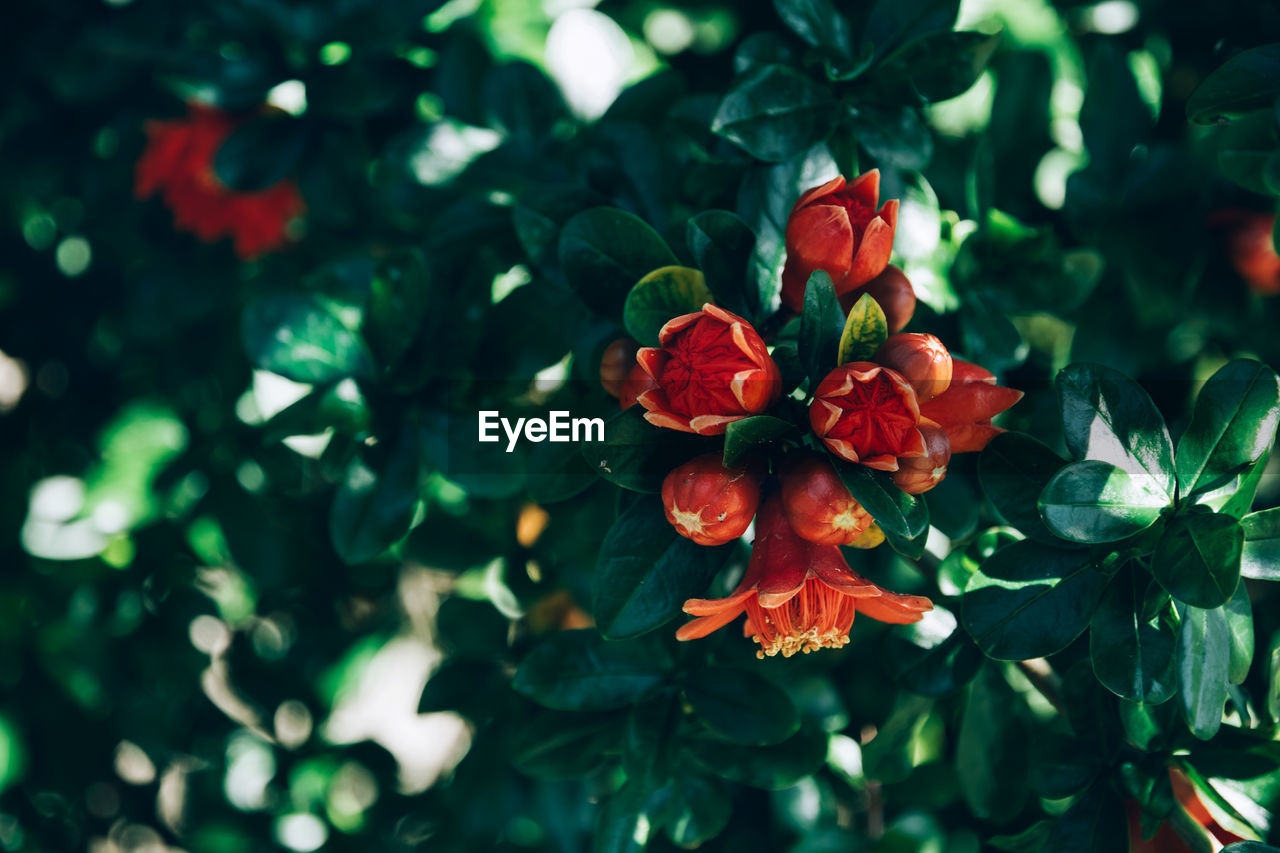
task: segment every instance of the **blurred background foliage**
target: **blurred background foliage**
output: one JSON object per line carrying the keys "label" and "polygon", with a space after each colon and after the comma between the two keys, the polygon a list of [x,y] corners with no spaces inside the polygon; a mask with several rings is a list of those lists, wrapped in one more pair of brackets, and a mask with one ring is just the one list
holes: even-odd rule
{"label": "blurred background foliage", "polygon": [[[841,652],[757,663],[732,632],[677,649],[671,628],[611,645],[592,628],[593,573],[605,531],[634,496],[598,479],[579,455],[467,459],[449,430],[475,410],[609,412],[594,378],[602,347],[622,332],[616,310],[579,294],[557,251],[564,222],[594,205],[614,205],[646,221],[687,264],[686,222],[706,209],[734,210],[754,232],[762,277],[776,276],[786,215],[797,193],[836,173],[881,168],[886,196],[904,200],[895,253],[922,298],[915,324],[1029,393],[1003,424],[1062,445],[1051,377],[1070,361],[1102,362],[1140,380],[1177,434],[1188,422],[1196,385],[1234,355],[1280,365],[1279,307],[1240,278],[1215,211],[1274,211],[1275,92],[1227,126],[1187,105],[1198,84],[1239,52],[1280,40],[1280,15],[1271,4],[1016,0],[891,0],[834,7],[825,2],[590,0],[50,0],[4,6],[0,117],[0,549],[0,849],[17,851],[498,850],[756,849],[829,850],[1127,849],[1121,798],[1170,799],[1163,769],[1173,755],[1231,795],[1214,806],[1265,833],[1277,802],[1277,614],[1266,586],[1249,582],[1258,652],[1234,694],[1235,733],[1203,745],[1188,740],[1171,707],[1123,703],[1093,680],[1084,640],[1054,656],[1052,685],[1031,667],[985,659],[953,615],[970,573],[1010,536],[964,463],[928,499],[937,536],[919,565],[882,548],[860,558],[859,571],[939,604],[930,620],[903,629],[862,622]],[[177,231],[163,205],[131,196],[145,121],[182,115],[190,99],[248,116],[217,155],[218,178],[244,191],[295,178],[308,207],[288,249],[250,262]],[[538,667],[578,660],[628,678],[556,694]],[[1275,471],[1260,481],[1258,508],[1280,500]],[[1073,840],[1088,827],[1104,828],[1095,848]],[[783,120],[757,108],[772,99],[790,106]]]}

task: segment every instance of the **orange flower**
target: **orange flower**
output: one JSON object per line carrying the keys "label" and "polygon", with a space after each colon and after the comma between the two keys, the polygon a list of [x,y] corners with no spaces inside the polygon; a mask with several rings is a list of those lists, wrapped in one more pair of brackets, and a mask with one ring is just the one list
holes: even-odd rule
{"label": "orange flower", "polygon": [[792,207],[785,233],[787,259],[782,275],[782,303],[797,314],[802,311],[806,285],[811,274],[820,269],[831,275],[838,296],[862,286],[883,272],[891,256],[899,202],[895,199],[888,200],[877,210],[880,172],[873,170],[861,175],[847,185],[842,175],[804,193]]}
{"label": "orange flower", "polygon": [[852,362],[836,368],[819,383],[809,410],[811,428],[833,453],[842,458],[875,469],[893,472],[899,469],[898,457],[916,457],[925,455],[925,443],[919,428],[921,414],[915,391],[903,376],[895,370],[869,362]]}
{"label": "orange flower", "polygon": [[1276,215],[1252,210],[1229,208],[1216,211],[1209,216],[1208,223],[1211,227],[1222,227],[1226,232],[1227,255],[1232,265],[1254,292],[1263,295],[1274,295],[1280,292],[1280,258],[1274,244],[1273,231],[1276,221]]}
{"label": "orange flower", "polygon": [[726,599],[691,599],[684,604],[684,612],[697,617],[677,630],[677,640],[701,639],[746,612],[744,633],[760,645],[757,657],[806,653],[823,648],[839,648],[846,645],[857,612],[881,621],[899,624],[916,622],[933,606],[927,598],[890,592],[852,572],[838,547],[818,545],[799,537],[788,524],[779,498],[775,495],[765,500],[757,518],[757,533],[747,571],[741,583]]}
{"label": "orange flower", "polygon": [[[1173,792],[1179,804],[1191,818],[1203,827],[1220,843],[1224,845],[1247,840],[1220,825],[1200,800],[1193,782],[1180,769],[1169,767],[1169,775]],[[1192,853],[1191,849],[1167,822],[1162,822],[1151,839],[1143,840],[1141,832],[1141,807],[1136,800],[1126,799],[1124,804],[1127,815],[1131,853]]]}
{"label": "orange flower", "polygon": [[1004,430],[990,424],[993,416],[1008,409],[1023,397],[1023,392],[996,385],[994,375],[977,365],[956,359],[952,363],[951,383],[945,392],[920,406],[921,418],[943,427],[950,441],[951,454],[982,450],[993,437]]}
{"label": "orange flower", "polygon": [[140,200],[159,192],[175,218],[175,228],[195,233],[203,242],[214,242],[225,236],[233,237],[235,253],[246,261],[286,245],[288,223],[303,213],[305,206],[294,182],[285,179],[259,192],[239,192],[222,185],[212,167],[218,150],[234,129],[237,121],[216,108],[192,103],[187,118],[168,121],[151,121],[146,124],[147,145],[136,166],[134,194]]}
{"label": "orange flower", "polygon": [[638,401],[646,410],[645,419],[657,426],[705,435],[722,435],[729,423],[766,410],[781,394],[781,375],[759,334],[745,319],[709,303],[702,310],[668,320],[659,333],[660,346],[639,349],[636,360],[657,386],[638,394]]}

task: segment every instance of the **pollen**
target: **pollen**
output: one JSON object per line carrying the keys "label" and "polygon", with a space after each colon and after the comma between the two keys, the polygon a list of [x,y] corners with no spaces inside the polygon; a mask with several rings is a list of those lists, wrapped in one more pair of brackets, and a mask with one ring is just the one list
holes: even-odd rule
{"label": "pollen", "polygon": [[779,654],[788,658],[798,653],[808,654],[822,648],[841,648],[849,643],[849,636],[856,612],[853,599],[811,576],[798,593],[781,606],[774,608],[763,608],[755,598],[746,603],[747,622],[744,629],[761,648],[756,652],[757,658],[772,657]]}

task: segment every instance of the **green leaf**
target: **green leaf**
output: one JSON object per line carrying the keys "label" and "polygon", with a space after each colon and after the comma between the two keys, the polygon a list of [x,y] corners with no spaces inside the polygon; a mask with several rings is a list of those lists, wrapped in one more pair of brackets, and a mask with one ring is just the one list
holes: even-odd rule
{"label": "green leaf", "polygon": [[370,469],[359,457],[351,462],[331,506],[329,530],[334,549],[345,563],[354,564],[366,562],[380,555],[409,532],[419,494],[420,462],[416,428],[405,427],[391,453],[377,471]]}
{"label": "green leaf", "polygon": [[978,80],[999,43],[999,36],[975,32],[941,32],[913,40],[895,52],[875,68],[868,83],[873,86],[878,100],[890,103],[912,102],[923,104],[949,99],[964,93]]}
{"label": "green leaf", "polygon": [[728,425],[725,435],[723,462],[726,467],[737,466],[754,448],[767,446],[788,435],[796,432],[794,425],[782,419],[766,415],[757,415],[732,422]]}
{"label": "green leaf", "polygon": [[810,389],[814,388],[836,367],[846,321],[830,276],[824,271],[818,270],[811,275],[806,286],[798,341],[800,358],[810,380]]}
{"label": "green leaf", "polygon": [[414,342],[425,320],[432,316],[433,301],[440,297],[435,293],[422,253],[415,251],[408,251],[380,261],[371,279],[368,306],[365,313],[363,332],[372,350],[383,365],[393,366],[404,356]]}
{"label": "green leaf", "polygon": [[1280,580],[1280,506],[1245,516],[1241,521],[1245,537],[1242,551],[1241,566],[1241,574],[1245,577],[1266,580]]}
{"label": "green leaf", "polygon": [[771,305],[772,290],[762,292],[753,268],[756,237],[749,227],[734,213],[722,210],[710,210],[698,214],[689,220],[686,236],[689,249],[703,273],[717,304],[729,311],[743,317],[757,327],[762,324]]}
{"label": "green leaf", "polygon": [[1239,581],[1244,532],[1241,524],[1231,517],[1202,510],[1180,513],[1171,520],[1163,532],[1151,560],[1151,570],[1155,577],[1172,596],[1195,607],[1210,608],[1224,604],[1233,594]]}
{"label": "green leaf", "polygon": [[868,511],[887,536],[891,534],[907,540],[922,539],[927,536],[929,525],[929,515],[927,505],[918,497],[902,492],[885,472],[873,471],[863,466],[833,456],[828,459],[833,464],[843,483],[854,499]]}
{"label": "green leaf", "polygon": [[851,308],[839,341],[837,363],[841,365],[856,361],[869,361],[888,337],[888,330],[886,317],[878,302],[868,294],[864,293]]}
{"label": "green leaf", "polygon": [[665,516],[661,501],[655,497],[643,497],[634,502],[614,523],[602,544],[594,579],[593,611],[601,633],[607,638],[620,639],[637,636],[660,627],[679,614],[684,601],[703,594],[731,552],[732,546],[707,547],[698,545],[677,533]]}
{"label": "green leaf", "polygon": [[672,797],[675,808],[664,830],[674,843],[682,847],[691,848],[718,835],[728,824],[732,811],[732,801],[725,789],[726,785],[718,780],[683,771],[673,779],[674,790]]}
{"label": "green leaf", "polygon": [[606,419],[604,442],[582,442],[582,453],[588,465],[596,474],[614,484],[633,491],[655,493],[660,490],[662,481],[671,470],[699,453],[719,449],[719,441],[651,425],[645,420],[643,408],[637,405]]}
{"label": "green leaf", "polygon": [[231,189],[242,192],[256,192],[268,189],[295,171],[307,143],[306,122],[294,118],[274,114],[250,118],[237,126],[217,150],[213,165],[217,179]]}
{"label": "green leaf", "polygon": [[1154,625],[1142,618],[1142,604],[1149,578],[1132,564],[1121,570],[1109,587],[1092,619],[1090,635],[1090,652],[1095,675],[1102,684],[1120,697],[1145,704],[1159,704],[1172,697],[1176,687],[1174,664],[1175,635],[1162,624]]}
{"label": "green leaf", "polygon": [[828,90],[812,81],[808,76],[788,66],[773,64],[754,68],[739,78],[720,103],[712,123],[713,132],[729,140],[760,160],[775,162],[790,160],[824,139],[832,132],[838,115],[838,107]]}
{"label": "green leaf", "polygon": [[250,302],[244,313],[242,336],[250,360],[256,367],[276,373],[297,382],[320,383],[335,381],[349,376],[360,377],[369,376],[372,368],[371,358],[361,336],[338,314],[338,309],[316,297],[297,293],[264,295]]}
{"label": "green leaf", "polygon": [[1128,853],[1129,846],[1126,814],[1121,801],[1104,781],[1100,780],[1076,800],[1054,824],[1042,853]]}
{"label": "green leaf", "polygon": [[1086,630],[1110,577],[1095,566],[1088,551],[1056,549],[1025,540],[1003,548],[987,559],[972,577],[962,598],[962,622],[986,655],[1003,660],[1020,660],[1051,655],[1064,649]]}
{"label": "green leaf", "polygon": [[996,435],[979,456],[977,470],[979,482],[987,496],[1001,516],[1028,537],[1043,544],[1057,544],[1061,541],[1045,526],[1038,510],[1037,502],[1046,485],[1066,463],[1045,444],[1026,434],[1008,432]]}
{"label": "green leaf", "polygon": [[934,703],[931,699],[899,693],[894,702],[892,710],[883,724],[879,726],[876,736],[863,749],[863,766],[866,777],[887,783],[900,782],[909,777],[917,762],[916,756],[925,727],[930,718]]}
{"label": "green leaf", "polygon": [[1040,496],[1038,504],[1041,517],[1051,533],[1069,541],[1090,544],[1120,541],[1153,525],[1170,501],[1168,495],[1159,490],[1150,479],[1133,477],[1123,469],[1102,461],[1088,460],[1067,465],[1051,478]]}
{"label": "green leaf", "polygon": [[1100,460],[1122,468],[1135,478],[1148,477],[1172,497],[1175,488],[1173,445],[1163,419],[1148,395],[1139,385],[1113,369],[1094,364],[1075,364],[1062,369],[1056,380],[1063,421],[1064,436],[1069,450],[1078,459]]}
{"label": "green leaf", "polygon": [[736,743],[751,745],[777,744],[788,739],[799,730],[800,719],[795,706],[785,692],[763,677],[745,670],[722,668],[703,668],[690,673],[684,685],[684,696],[694,713],[717,734]]}
{"label": "green leaf", "polygon": [[1206,609],[1185,606],[1182,610],[1182,621],[1179,632],[1176,661],[1180,703],[1185,721],[1194,736],[1202,740],[1211,739],[1219,730],[1227,693],[1231,638],[1226,616],[1222,608]]}
{"label": "green leaf", "polygon": [[1228,680],[1232,684],[1242,684],[1247,676],[1253,660],[1255,643],[1252,607],[1247,587],[1242,582],[1236,589],[1230,600],[1222,607],[1228,625],[1230,646]]}
{"label": "green leaf", "polygon": [[1029,728],[1024,711],[1024,700],[1008,685],[997,666],[989,664],[982,668],[971,687],[961,720],[956,750],[956,771],[964,781],[961,792],[972,813],[978,817],[999,824],[1006,823],[1021,811],[1030,792],[1028,777]]}
{"label": "green leaf", "polygon": [[596,714],[543,712],[530,721],[521,720],[518,727],[510,736],[509,748],[512,762],[519,771],[539,779],[555,780],[583,778],[598,770],[608,759],[608,754],[617,750],[622,737],[621,721],[618,714]]}
{"label": "green leaf", "polygon": [[487,711],[485,705],[492,703],[495,692],[500,686],[505,692],[506,681],[497,665],[490,660],[447,660],[431,674],[420,697],[417,713],[421,714],[445,711],[458,711],[469,716]]}
{"label": "green leaf", "polygon": [[1280,848],[1258,842],[1246,841],[1229,844],[1222,848],[1221,853],[1280,853]]}
{"label": "green leaf", "polygon": [[566,222],[559,237],[559,257],[563,272],[569,284],[587,306],[607,317],[619,317],[629,292],[636,282],[655,269],[676,264],[678,260],[657,232],[636,216],[616,208],[596,207],[579,213]]}
{"label": "green leaf", "polygon": [[1218,370],[1206,383],[1198,396],[1192,420],[1177,446],[1177,476],[1183,495],[1202,492],[1224,484],[1264,456],[1273,441],[1280,418],[1280,378],[1267,366],[1255,361],[1235,360]]}
{"label": "green leaf", "polygon": [[652,271],[639,280],[630,290],[624,303],[623,318],[628,332],[643,346],[659,346],[659,331],[671,318],[701,310],[704,305],[713,300],[701,271],[679,266],[667,266]]}
{"label": "green leaf", "polygon": [[819,730],[804,728],[782,743],[760,747],[740,745],[721,740],[694,739],[687,742],[686,753],[698,766],[720,777],[754,787],[772,790],[779,790],[795,784],[821,767],[826,757],[828,744],[828,734]]}
{"label": "green leaf", "polygon": [[784,24],[803,40],[813,47],[823,49],[834,58],[852,58],[852,43],[849,24],[830,0],[774,0],[774,8]]}
{"label": "green leaf", "polygon": [[1254,110],[1271,109],[1280,93],[1280,44],[1269,44],[1241,52],[1233,57],[1203,80],[1187,101],[1187,117],[1195,124],[1213,124],[1229,121]]}
{"label": "green leaf", "polygon": [[606,641],[593,629],[560,632],[546,639],[525,657],[515,674],[511,685],[516,692],[546,707],[561,710],[608,710],[631,705],[666,679],[671,662],[661,646],[634,641]]}

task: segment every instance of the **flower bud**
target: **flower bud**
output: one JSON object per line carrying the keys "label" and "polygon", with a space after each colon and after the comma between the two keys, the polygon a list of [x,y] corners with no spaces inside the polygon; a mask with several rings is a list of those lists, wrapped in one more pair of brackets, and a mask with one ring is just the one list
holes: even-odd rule
{"label": "flower bud", "polygon": [[952,358],[942,342],[933,335],[918,333],[901,333],[890,336],[874,355],[874,362],[893,369],[902,375],[915,390],[918,402],[922,404],[945,392],[950,384],[952,372]]}
{"label": "flower bud", "polygon": [[810,421],[814,432],[835,455],[877,470],[896,471],[901,457],[923,456],[925,451],[924,441],[919,429],[920,411],[915,392],[903,376],[892,369],[868,362],[853,362],[837,368],[819,383],[809,409]]}
{"label": "flower bud", "polygon": [[613,341],[604,351],[599,367],[601,385],[609,395],[619,399],[622,395],[624,384],[628,375],[636,364],[635,356],[639,345],[634,339],[624,337]]}
{"label": "flower bud", "polygon": [[727,543],[741,536],[747,529],[755,515],[760,496],[758,484],[744,468],[724,468],[720,453],[709,453],[695,458],[672,470],[663,481],[661,495],[667,519],[681,535],[701,545],[713,546]]}
{"label": "flower bud", "polygon": [[992,425],[991,420],[993,416],[1009,408],[1022,398],[1024,392],[996,385],[994,375],[977,365],[959,360],[953,360],[951,382],[946,392],[920,405],[921,417],[947,431],[952,453],[981,451],[991,439],[1003,430]]}
{"label": "flower bud", "polygon": [[915,495],[924,493],[935,487],[945,477],[951,453],[950,441],[946,432],[942,428],[922,425],[919,430],[925,439],[925,456],[899,459],[899,469],[892,474],[893,482],[904,492]]}
{"label": "flower bud", "polygon": [[785,469],[781,479],[781,496],[784,512],[791,527],[802,538],[820,545],[850,545],[863,534],[872,523],[872,517],[850,494],[830,462],[820,456],[809,456]]}
{"label": "flower bud", "polygon": [[860,287],[884,271],[891,255],[898,209],[897,199],[888,200],[877,212],[879,192],[879,171],[873,170],[859,176],[847,186],[844,177],[838,177],[803,194],[792,208],[785,233],[787,258],[783,273],[782,303],[797,314],[802,311],[806,285],[811,274],[820,269],[831,275],[838,296]]}
{"label": "flower bud", "polygon": [[638,402],[638,397],[644,392],[657,387],[656,383],[640,364],[636,363],[631,368],[624,381],[620,390],[619,401],[621,409],[627,409]]}
{"label": "flower bud", "polygon": [[729,423],[766,410],[781,394],[781,374],[758,333],[745,319],[708,303],[702,310],[671,319],[658,334],[661,347],[642,348],[637,354],[638,362],[655,383],[655,387],[639,394],[638,401],[646,408],[646,419],[658,426],[705,435],[723,435]]}
{"label": "flower bud", "polygon": [[878,303],[885,314],[889,333],[893,334],[902,330],[910,321],[915,309],[917,300],[912,285],[900,268],[890,264],[885,270],[860,289],[853,290],[840,296],[840,303],[846,314],[863,293],[869,294]]}

